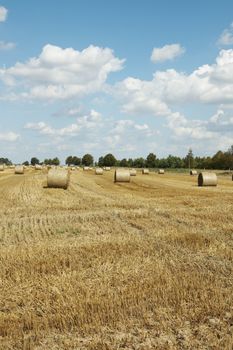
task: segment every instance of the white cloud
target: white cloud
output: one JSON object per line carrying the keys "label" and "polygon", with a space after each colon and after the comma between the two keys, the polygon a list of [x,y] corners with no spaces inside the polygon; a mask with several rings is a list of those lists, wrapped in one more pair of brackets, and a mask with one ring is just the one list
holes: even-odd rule
{"label": "white cloud", "polygon": [[69,117],[74,118],[80,116],[81,116],[85,113],[85,109],[84,106],[80,105],[76,105],[76,106],[69,107],[67,106],[64,108],[62,108],[52,114],[52,116],[59,117]]}
{"label": "white cloud", "polygon": [[228,27],[230,28],[225,29],[220,36],[217,42],[219,46],[220,45],[224,46],[233,45],[233,23],[230,23],[232,24]]}
{"label": "white cloud", "polygon": [[0,133],[0,141],[1,141],[13,142],[19,139],[20,135],[13,132],[8,132],[4,133]]}
{"label": "white cloud", "polygon": [[180,113],[174,113],[167,117],[167,126],[172,132],[172,137],[176,142],[181,143],[188,145],[194,145],[195,148],[201,150],[201,151],[209,149],[212,153],[219,149],[225,150],[229,148],[233,143],[233,118],[231,114],[227,114],[222,110],[218,110],[215,114],[208,119],[202,120],[190,120],[186,118]]}
{"label": "white cloud", "polygon": [[171,45],[166,45],[160,48],[154,48],[151,55],[151,61],[154,63],[167,61],[165,60],[172,60],[176,57],[182,55],[185,51],[185,49],[179,44],[169,44]]}
{"label": "white cloud", "polygon": [[123,102],[122,111],[128,114],[130,113],[145,114],[152,114],[162,116],[166,115],[170,113],[168,106],[161,99],[158,92],[154,88],[154,81],[144,81],[130,77],[117,84],[116,84],[114,93],[117,98],[122,102]]}
{"label": "white cloud", "polygon": [[173,108],[183,104],[195,103],[208,105],[212,104],[219,105],[233,105],[233,49],[220,51],[215,63],[211,65],[206,64],[198,68],[189,74],[177,71],[173,69],[169,69],[165,71],[157,71],[153,76],[152,80],[142,80],[131,77],[127,78],[121,82],[116,84],[113,93],[121,103],[123,112],[128,113],[142,115],[148,114],[156,116],[161,116],[165,117],[171,114]]}
{"label": "white cloud", "polygon": [[[206,64],[199,67],[189,74],[171,69],[164,71],[157,71],[153,76],[152,80],[142,80],[130,77],[116,84],[113,93],[118,100],[123,112],[138,115],[144,117],[150,115],[158,117],[163,117],[166,121],[165,127],[169,129],[172,137],[176,143],[185,142],[186,146],[193,142],[197,142],[201,141],[202,147],[202,153],[206,149],[207,144],[212,145],[212,150],[223,145],[229,147],[233,142],[233,70],[233,49],[220,51],[215,61],[212,65]],[[208,105],[215,105],[218,109],[216,113],[208,119],[203,115],[193,119],[187,118],[182,114],[178,110],[194,103],[201,110],[200,106]]]}
{"label": "white cloud", "polygon": [[213,138],[213,137],[217,136],[216,133],[208,130],[206,123],[201,120],[194,120],[188,121],[184,116],[177,112],[172,114],[167,118],[168,122],[168,126],[172,131],[175,136],[175,137],[182,138],[187,137],[193,139],[200,140],[204,139],[204,140]]}
{"label": "white cloud", "polygon": [[9,42],[0,41],[0,50],[3,51],[7,51],[12,49],[15,48],[16,44],[15,46],[15,43]]}
{"label": "white cloud", "polygon": [[54,136],[56,137],[61,136],[74,136],[79,135],[82,130],[84,129],[89,130],[94,129],[99,126],[102,122],[102,118],[101,114],[94,110],[91,110],[89,114],[90,115],[85,115],[76,119],[76,122],[62,128],[54,128],[44,122],[32,123],[28,123],[23,127],[26,129],[30,129],[39,131],[40,134]]}
{"label": "white cloud", "polygon": [[48,44],[43,47],[41,54],[37,57],[31,58],[25,63],[18,62],[13,66],[9,68],[0,70],[0,79],[7,85],[16,88],[20,85],[24,87],[24,91],[21,92],[20,97],[40,99],[66,99],[74,97],[78,97],[103,90],[109,73],[118,71],[122,69],[124,61],[114,56],[113,50],[107,48],[103,48],[91,45],[82,51],[75,50],[72,48],[64,48]]}
{"label": "white cloud", "polygon": [[[98,112],[92,109],[88,114],[77,118],[75,122],[67,125],[60,128],[54,127],[44,122],[28,123],[25,125],[25,129],[30,129],[42,136],[45,142],[40,143],[40,150],[46,150],[47,141],[46,140],[48,137],[52,146],[57,149],[62,145],[64,151],[66,149],[71,152],[75,145],[75,150],[78,150],[79,154],[87,152],[99,152],[99,154],[110,152],[110,151],[116,154],[134,151],[139,148],[144,147],[147,142],[151,142],[158,133],[152,131],[148,124],[144,123],[137,123],[133,120],[127,119],[114,120],[110,118],[104,117]],[[141,139],[144,140],[142,145]]]}
{"label": "white cloud", "polygon": [[107,118],[103,118],[101,114],[95,110],[91,110],[89,114],[81,117],[77,118],[75,123],[70,124],[62,128],[54,128],[44,122],[31,123],[27,123],[24,127],[25,129],[29,129],[37,131],[41,134],[46,135],[58,137],[63,136],[76,136],[81,134],[94,132],[99,132],[105,128],[107,132],[112,137],[113,134],[115,139],[119,139],[122,134],[123,136],[126,132],[130,132],[134,133],[134,131],[142,133],[142,132],[146,135],[151,135],[150,127],[146,124],[140,124],[136,123],[132,120],[128,120],[128,119],[113,121]]}
{"label": "white cloud", "polygon": [[6,20],[8,11],[5,7],[1,6],[0,7],[0,22],[4,22]]}
{"label": "white cloud", "polygon": [[130,119],[121,119],[123,120],[119,120],[115,121],[113,126],[111,130],[110,128],[110,134],[117,135],[119,136],[126,133],[127,132],[131,132],[133,135],[135,131],[137,132],[144,133],[144,136],[151,136],[151,131],[149,125],[145,124],[147,123],[141,124],[135,123],[135,121]]}

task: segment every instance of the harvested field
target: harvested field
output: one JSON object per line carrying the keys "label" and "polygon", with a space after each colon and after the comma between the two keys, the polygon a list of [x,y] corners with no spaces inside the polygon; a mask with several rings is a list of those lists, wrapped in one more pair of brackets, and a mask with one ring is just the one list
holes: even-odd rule
{"label": "harvested field", "polygon": [[0,230],[0,349],[34,349],[38,350],[83,349],[93,350],[128,349],[142,350],[157,349],[232,349],[233,343],[233,184],[230,176],[219,176],[217,187],[197,187],[197,178],[184,174],[165,173],[162,177],[158,174],[150,172],[150,176],[143,176],[140,172],[127,183],[113,183],[114,171],[104,172],[103,176],[95,176],[95,172],[71,172],[69,190],[46,188],[46,173],[28,169],[23,176],[14,175],[14,169],[8,169],[0,174],[1,225]]}

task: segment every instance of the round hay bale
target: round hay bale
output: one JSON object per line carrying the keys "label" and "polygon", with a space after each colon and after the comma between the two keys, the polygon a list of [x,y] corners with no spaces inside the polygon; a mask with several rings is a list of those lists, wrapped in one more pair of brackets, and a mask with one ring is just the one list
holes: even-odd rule
{"label": "round hay bale", "polygon": [[163,169],[159,169],[158,172],[158,174],[164,174],[165,172],[165,170]]}
{"label": "round hay bale", "polygon": [[42,166],[38,164],[35,165],[35,170],[42,170]]}
{"label": "round hay bale", "polygon": [[22,165],[19,165],[15,166],[15,174],[24,174],[24,166]]}
{"label": "round hay bale", "polygon": [[197,171],[195,170],[190,170],[190,175],[193,175],[191,176],[196,175],[197,175]]}
{"label": "round hay bale", "polygon": [[130,169],[130,176],[136,176],[137,174],[137,173],[136,169]]}
{"label": "round hay bale", "polygon": [[149,174],[149,169],[145,168],[146,169],[142,169],[142,174]]}
{"label": "round hay bale", "polygon": [[90,168],[86,166],[84,166],[83,169],[83,171],[89,171]]}
{"label": "round hay bale", "polygon": [[61,169],[51,169],[48,171],[47,180],[47,187],[52,188],[60,188],[67,189],[68,187],[70,178],[69,173],[67,170]]}
{"label": "round hay bale", "polygon": [[106,171],[110,171],[111,169],[111,167],[105,167],[104,170]]}
{"label": "round hay bale", "polygon": [[5,167],[5,165],[4,164],[0,164],[0,171],[4,171]]}
{"label": "round hay bale", "polygon": [[130,172],[129,170],[117,169],[116,171],[115,169],[114,182],[130,182]]}
{"label": "round hay bale", "polygon": [[95,174],[98,175],[103,175],[103,169],[101,168],[96,168],[95,170]]}
{"label": "round hay bale", "polygon": [[215,173],[206,172],[203,172],[198,175],[198,186],[217,186],[217,181],[218,183],[217,176]]}

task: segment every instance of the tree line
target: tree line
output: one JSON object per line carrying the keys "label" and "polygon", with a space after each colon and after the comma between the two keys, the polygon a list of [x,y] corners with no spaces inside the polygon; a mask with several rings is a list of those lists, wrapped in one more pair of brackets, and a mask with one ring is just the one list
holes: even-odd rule
{"label": "tree line", "polygon": [[171,155],[165,158],[157,158],[154,153],[149,153],[146,158],[141,157],[133,159],[132,158],[117,160],[113,154],[109,153],[104,156],[101,156],[98,160],[98,162],[94,162],[94,157],[90,154],[85,154],[82,158],[70,156],[66,158],[66,164],[70,166],[71,165],[82,165],[86,166],[97,165],[101,167],[106,166],[133,167],[138,168],[142,168],[146,167],[151,168],[178,168],[219,169],[233,169],[233,144],[226,152],[218,151],[214,156],[202,157],[194,157],[192,149],[189,149],[187,155],[183,158]]}
{"label": "tree line", "polygon": [[[233,145],[225,152],[219,151],[211,157],[212,156],[202,157],[194,156],[191,148],[185,157],[181,157],[170,155],[164,158],[159,158],[153,153],[149,153],[146,158],[141,157],[132,159],[133,158],[125,158],[118,160],[113,154],[109,153],[103,156],[99,157],[98,161],[94,161],[94,157],[90,154],[86,154],[82,157],[74,156],[67,156],[65,163],[69,166],[91,166],[95,165],[100,167],[107,166],[129,167],[142,168],[148,167],[149,168],[175,168],[220,169],[224,170],[227,169],[233,169]],[[60,161],[58,157],[51,159],[44,159],[44,161],[40,161],[37,157],[32,157],[30,162],[26,161],[22,164],[27,165],[43,164],[48,165],[59,165]],[[12,162],[7,158],[0,158],[0,164],[12,165]]]}

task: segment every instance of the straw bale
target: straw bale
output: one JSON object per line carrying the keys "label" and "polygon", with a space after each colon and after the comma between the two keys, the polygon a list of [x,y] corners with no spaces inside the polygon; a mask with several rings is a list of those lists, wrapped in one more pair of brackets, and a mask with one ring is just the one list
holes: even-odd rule
{"label": "straw bale", "polygon": [[217,181],[218,183],[217,176],[215,173],[208,172],[203,172],[199,174],[198,179],[198,186],[217,186]]}

